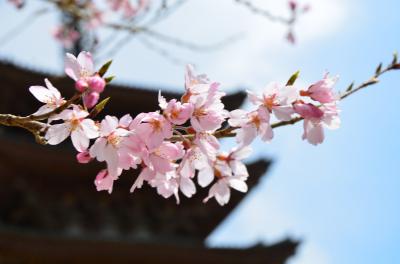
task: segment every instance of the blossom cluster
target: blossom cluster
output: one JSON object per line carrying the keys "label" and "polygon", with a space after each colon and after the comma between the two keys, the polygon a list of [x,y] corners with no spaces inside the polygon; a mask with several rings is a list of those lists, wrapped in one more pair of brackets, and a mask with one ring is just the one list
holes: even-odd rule
{"label": "blossom cluster", "polygon": [[[145,183],[156,189],[158,194],[165,198],[174,197],[179,204],[180,193],[187,197],[191,197],[196,193],[197,185],[202,188],[209,187],[208,196],[204,198],[204,203],[213,197],[222,206],[230,200],[231,188],[243,193],[247,191],[246,179],[250,176],[243,161],[251,154],[251,142],[258,136],[264,141],[271,141],[273,137],[272,119],[287,121],[300,117],[304,119],[304,131],[303,138],[312,144],[320,144],[324,139],[323,127],[334,129],[340,126],[337,105],[338,98],[332,89],[337,79],[325,75],[323,79],[311,85],[306,89],[297,89],[293,84],[283,85],[271,83],[259,94],[248,91],[248,95],[255,109],[248,111],[238,109],[228,112],[220,99],[226,94],[221,91],[219,83],[211,81],[206,75],[197,75],[191,65],[186,66],[185,83],[185,91],[180,100],[176,99],[166,100],[160,92],[158,96],[159,110],[140,114],[132,118],[129,114],[122,117],[106,116],[103,120],[95,121],[92,114],[98,105],[99,96],[106,86],[103,70],[95,72],[91,53],[81,52],[77,57],[67,53],[65,60],[65,73],[75,81],[75,88],[80,99],[71,103],[60,114],[55,110],[67,103],[58,90],[46,79],[46,87],[38,86],[30,86],[30,92],[44,104],[34,115],[50,114],[45,137],[49,145],[57,145],[70,137],[74,148],[78,151],[77,160],[81,163],[87,163],[95,160],[105,163],[105,168],[99,172],[94,181],[97,190],[112,192],[114,181],[118,180],[124,170],[141,169],[140,173],[133,183],[131,193],[142,187]],[[221,150],[218,138],[224,136],[224,131],[236,134],[236,146],[227,152]]]}

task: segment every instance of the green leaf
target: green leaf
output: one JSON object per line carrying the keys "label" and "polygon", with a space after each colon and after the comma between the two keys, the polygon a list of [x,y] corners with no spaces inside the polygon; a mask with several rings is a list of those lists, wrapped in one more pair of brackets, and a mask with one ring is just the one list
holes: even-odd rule
{"label": "green leaf", "polygon": [[394,52],[393,57],[392,65],[393,65],[397,64],[398,60],[398,53],[396,52]]}
{"label": "green leaf", "polygon": [[96,105],[92,110],[89,115],[90,118],[94,118],[96,116],[103,110],[110,99],[110,97],[108,97],[106,98]]}
{"label": "green leaf", "polygon": [[98,73],[102,78],[105,75],[112,63],[112,60],[111,60],[107,62],[100,68],[100,71],[99,69]]}
{"label": "green leaf", "polygon": [[381,74],[382,67],[382,63],[380,63],[376,69],[375,74],[377,76]]}
{"label": "green leaf", "polygon": [[114,76],[110,76],[103,79],[107,82],[106,83],[108,84],[116,77]]}
{"label": "green leaf", "polygon": [[286,86],[290,86],[294,84],[298,77],[299,77],[300,71],[295,72],[292,76],[291,76],[287,82]]}
{"label": "green leaf", "polygon": [[354,86],[354,82],[352,82],[346,90],[346,92],[348,92],[352,90]]}

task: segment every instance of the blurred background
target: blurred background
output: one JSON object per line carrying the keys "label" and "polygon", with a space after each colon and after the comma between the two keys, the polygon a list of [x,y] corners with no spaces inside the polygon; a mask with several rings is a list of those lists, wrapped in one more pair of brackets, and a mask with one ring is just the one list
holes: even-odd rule
{"label": "blurred background", "polygon": [[[126,188],[114,198],[106,193],[94,194],[88,203],[115,199],[124,201],[123,218],[130,219],[129,212],[142,212],[142,218],[153,217],[153,224],[147,231],[159,228],[166,234],[156,242],[168,241],[171,234],[187,235],[205,242],[208,248],[250,248],[257,244],[274,245],[291,241],[299,244],[295,252],[278,249],[285,257],[273,263],[399,263],[400,219],[399,136],[400,131],[398,101],[400,97],[399,73],[391,72],[382,77],[380,83],[356,94],[340,104],[342,111],[342,127],[335,131],[327,131],[325,144],[315,147],[301,140],[302,125],[277,129],[272,144],[253,142],[255,153],[249,161],[260,171],[267,171],[245,196],[237,192],[231,206],[220,208],[212,204],[201,205],[183,204],[186,217],[196,223],[191,227],[168,230],[162,216],[175,205],[173,201],[164,206],[163,213],[157,213],[159,197],[144,201],[146,209],[136,209],[141,197],[158,196],[153,190],[145,189],[143,196],[131,195]],[[211,79],[222,83],[222,89],[232,96],[232,101],[226,103],[233,106],[241,103],[240,90],[247,89],[259,91],[270,81],[285,82],[294,71],[301,70],[299,85],[307,85],[321,78],[325,71],[341,76],[336,89],[343,90],[352,82],[359,83],[368,79],[380,62],[390,63],[393,52],[400,49],[400,31],[399,2],[395,0],[374,1],[370,0],[311,0],[300,3],[311,5],[310,11],[300,17],[294,26],[296,41],[294,45],[286,41],[287,25],[273,22],[232,0],[192,0],[185,3],[173,14],[155,26],[156,31],[206,46],[234,36],[232,40],[218,48],[196,50],[135,35],[111,52],[99,50],[97,58],[99,65],[112,57],[113,64],[110,70],[116,76],[117,89],[149,89],[146,99],[160,89],[173,96],[182,92],[184,67],[187,62],[195,64],[198,72],[207,73]],[[1,87],[4,100],[6,94],[17,94],[12,101],[7,100],[11,110],[2,102],[2,113],[17,110],[18,100],[34,105],[27,90],[29,86],[41,84],[41,78],[50,75],[58,76],[63,74],[63,48],[51,37],[52,26],[60,22],[61,15],[56,9],[39,16],[33,14],[45,5],[42,1],[31,0],[20,11],[5,1],[0,1],[0,58],[5,65],[0,74],[21,86],[20,91],[10,85]],[[1,206],[2,231],[25,225],[14,221],[19,218],[11,214],[14,201],[2,199]],[[82,189],[76,196],[91,188],[94,175],[84,175],[88,170],[76,166],[76,174],[71,168],[69,177]],[[287,1],[262,1],[251,1],[258,7],[283,16],[289,16]],[[44,176],[38,180],[38,192],[49,192],[45,199],[53,199],[59,190],[49,183],[58,184],[54,177],[48,182]],[[3,143],[1,152],[4,159],[18,158],[21,153],[35,155],[33,149],[22,143],[20,151],[27,147],[26,152],[12,154]],[[133,106],[126,102],[120,104],[112,99],[110,106],[116,113]],[[19,160],[18,169],[28,174],[33,161]],[[48,150],[37,147],[49,159],[59,153],[55,147]],[[85,228],[75,227],[66,232],[72,237],[77,236]],[[1,172],[2,179],[17,173],[6,169]],[[110,233],[103,231],[103,238],[116,238],[110,226]],[[9,136],[2,141],[9,142],[8,148],[17,149]],[[198,215],[190,215],[190,206],[197,206]],[[32,73],[30,80],[21,80],[18,76]],[[106,39],[111,33],[105,30],[98,33]],[[80,183],[72,179],[76,176],[88,178]],[[217,210],[224,211],[215,219],[210,219]],[[5,193],[9,186],[2,184],[0,193]],[[57,225],[49,224],[52,228],[42,230],[57,230]],[[201,222],[208,227],[200,231]],[[152,101],[155,110],[157,101],[153,97]],[[23,140],[33,143],[33,139],[29,137]],[[21,207],[28,202],[21,198]],[[30,213],[23,213],[23,217],[30,218]],[[33,230],[41,224],[31,224]],[[99,224],[96,230],[102,229],[105,225]],[[132,178],[127,180],[127,186],[133,182]],[[31,188],[27,185],[21,195]],[[133,235],[134,239],[146,237]],[[23,186],[18,182],[14,186]]]}

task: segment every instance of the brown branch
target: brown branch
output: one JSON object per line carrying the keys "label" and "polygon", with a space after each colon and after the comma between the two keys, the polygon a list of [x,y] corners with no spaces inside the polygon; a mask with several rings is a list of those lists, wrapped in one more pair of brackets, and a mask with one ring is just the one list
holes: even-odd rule
{"label": "brown branch", "polygon": [[50,112],[40,115],[30,115],[25,117],[8,114],[0,114],[0,125],[18,127],[25,129],[29,131],[34,135],[37,142],[41,144],[46,144],[46,140],[44,139],[42,135],[46,130],[50,126],[47,124],[39,121],[47,119],[55,115],[60,113],[74,103],[79,100],[82,94],[81,93],[77,93],[62,105]]}

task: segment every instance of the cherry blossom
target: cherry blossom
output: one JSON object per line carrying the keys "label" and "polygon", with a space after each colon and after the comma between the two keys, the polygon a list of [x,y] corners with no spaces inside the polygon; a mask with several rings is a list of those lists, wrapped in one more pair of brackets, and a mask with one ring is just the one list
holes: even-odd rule
{"label": "cherry blossom", "polygon": [[98,128],[93,120],[85,118],[90,114],[86,111],[81,109],[77,106],[74,106],[74,108],[65,110],[57,117],[65,122],[60,124],[51,125],[47,131],[45,137],[47,141],[50,145],[56,145],[60,143],[70,136],[74,147],[80,152],[87,150],[89,143],[90,139],[97,138],[99,135]]}
{"label": "cherry blossom", "polygon": [[307,140],[310,144],[317,145],[322,143],[324,139],[324,132],[323,128],[326,127],[330,129],[336,129],[340,127],[339,111],[336,104],[324,105],[319,108],[311,104],[300,103],[295,103],[294,107],[295,111],[299,114],[304,118],[304,124],[303,122],[304,132],[302,138]]}
{"label": "cherry blossom", "polygon": [[60,106],[65,103],[65,101],[62,97],[58,89],[54,87],[48,79],[45,79],[45,81],[46,87],[40,86],[30,86],[29,91],[33,94],[36,99],[45,104],[36,111],[33,115],[40,115],[48,113],[52,111]]}
{"label": "cherry blossom", "polygon": [[294,112],[293,109],[292,104],[298,97],[298,92],[296,88],[292,86],[281,86],[278,82],[273,82],[268,85],[264,90],[261,96],[259,96],[250,91],[247,91],[250,101],[255,105],[259,106],[264,107],[271,113],[273,112],[277,119],[284,121],[287,121],[291,119]]}
{"label": "cherry blossom", "polygon": [[94,67],[93,61],[91,53],[82,50],[76,58],[73,54],[67,53],[65,59],[65,73],[71,78],[75,81],[77,81],[80,79],[85,79],[94,75],[95,72]]}
{"label": "cherry blossom", "polygon": [[177,125],[181,125],[188,121],[192,115],[194,106],[192,104],[188,103],[182,103],[176,100],[177,99],[173,99],[168,102],[167,102],[165,98],[161,96],[161,92],[160,91],[158,101],[159,99],[159,105],[160,107],[163,111],[163,115],[173,124]]}
{"label": "cherry blossom", "polygon": [[193,104],[194,109],[192,116],[190,120],[192,126],[197,132],[212,131],[218,129],[228,116],[228,112],[224,109],[224,105],[221,101],[221,97],[225,96],[225,93],[218,91],[219,85],[218,83],[212,83],[209,87],[208,94],[200,94],[196,96],[191,96],[190,100]]}
{"label": "cherry blossom", "polygon": [[170,122],[163,116],[157,112],[151,112],[143,115],[139,124],[136,129],[150,150],[151,149],[156,148],[162,144],[163,140],[172,137],[173,133],[172,130],[172,126]]}
{"label": "cherry blossom", "polygon": [[323,79],[313,84],[305,91],[300,91],[300,95],[304,96],[308,96],[312,99],[321,103],[331,103],[337,100],[337,97],[332,90],[338,79],[338,77],[331,77],[330,78],[328,74],[326,74]]}
{"label": "cherry blossom", "polygon": [[96,187],[97,191],[101,191],[105,190],[108,191],[109,194],[111,194],[113,189],[113,184],[115,180],[117,180],[120,175],[122,171],[123,170],[119,170],[116,175],[111,174],[105,169],[103,170],[101,170],[97,175],[94,182]]}
{"label": "cherry blossom", "polygon": [[259,107],[257,110],[249,112],[242,110],[235,110],[230,113],[230,118],[227,122],[233,127],[237,127],[236,134],[236,141],[242,146],[247,146],[259,135],[263,141],[268,142],[272,140],[273,136],[273,132],[272,128],[270,124],[270,114],[268,110],[264,107]]}
{"label": "cherry blossom", "polygon": [[[119,126],[120,121],[116,117],[110,116],[106,116],[104,120],[100,123],[99,138],[95,142],[90,149],[90,156],[97,159],[99,162],[105,161],[107,164],[107,169],[110,175],[117,175],[120,168],[120,162],[119,158],[120,154],[121,142],[123,139],[129,135],[129,131],[124,127]],[[125,119],[121,119],[124,126],[125,124]]]}
{"label": "cherry blossom", "polygon": [[245,165],[240,161],[246,158],[250,155],[251,151],[251,147],[245,147],[243,148],[236,148],[232,150],[229,154],[221,153],[218,157],[216,162],[214,166],[214,173],[218,180],[211,187],[208,196],[202,201],[206,202],[213,197],[214,197],[220,205],[224,205],[229,202],[230,196],[230,187],[241,192],[247,192],[248,188],[245,182],[249,175]]}

